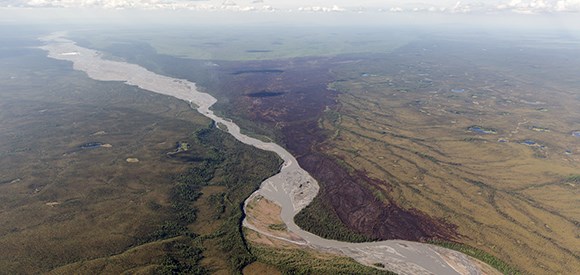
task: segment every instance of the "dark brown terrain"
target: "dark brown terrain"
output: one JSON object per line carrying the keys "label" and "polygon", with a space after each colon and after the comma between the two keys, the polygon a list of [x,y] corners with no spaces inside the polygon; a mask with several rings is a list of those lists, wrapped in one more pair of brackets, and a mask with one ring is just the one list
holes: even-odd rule
{"label": "dark brown terrain", "polygon": [[[297,158],[302,167],[318,179],[321,185],[320,202],[334,215],[353,232],[360,233],[372,239],[391,239],[424,240],[436,237],[451,240],[455,234],[452,225],[433,219],[415,209],[403,209],[390,200],[385,201],[376,197],[371,186],[389,187],[389,183],[369,178],[362,171],[351,171],[337,159],[324,153],[325,148],[323,144],[330,134],[319,126],[319,122],[325,110],[336,108],[338,93],[327,88],[327,84],[333,81],[336,76],[332,71],[342,65],[353,61],[353,57],[336,57],[338,58],[296,59],[281,61],[255,61],[220,65],[221,80],[225,87],[219,87],[222,93],[227,92],[232,104],[227,106],[227,113],[243,119],[264,124],[266,128],[276,128],[280,134],[280,139]],[[256,91],[265,91],[278,94],[274,96],[250,97]],[[356,59],[368,57],[361,56]]]}

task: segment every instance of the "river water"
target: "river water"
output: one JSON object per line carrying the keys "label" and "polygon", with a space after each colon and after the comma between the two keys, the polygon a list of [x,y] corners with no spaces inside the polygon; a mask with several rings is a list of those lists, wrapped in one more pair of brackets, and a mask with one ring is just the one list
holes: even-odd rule
{"label": "river water", "polygon": [[[365,265],[371,265],[382,262],[386,269],[402,274],[481,274],[483,264],[461,253],[432,245],[414,242],[396,240],[362,243],[351,243],[325,239],[303,230],[294,223],[294,216],[312,201],[319,191],[318,184],[287,150],[277,144],[263,141],[242,134],[238,125],[228,119],[217,116],[210,108],[217,100],[209,94],[198,91],[195,84],[186,80],[173,78],[157,74],[137,65],[118,61],[103,59],[100,52],[78,46],[72,41],[65,38],[65,33],[54,33],[39,39],[46,44],[40,48],[46,50],[50,58],[71,61],[75,70],[83,71],[92,79],[103,81],[120,81],[152,92],[175,97],[190,103],[198,112],[214,121],[241,142],[252,146],[278,154],[284,162],[279,173],[264,181],[256,192],[252,196],[260,195],[278,204],[281,208],[281,217],[289,230],[303,239],[301,242],[291,241],[296,243],[323,251],[332,251],[344,254]],[[244,226],[252,228],[245,220]],[[226,130],[220,125],[225,125]]]}

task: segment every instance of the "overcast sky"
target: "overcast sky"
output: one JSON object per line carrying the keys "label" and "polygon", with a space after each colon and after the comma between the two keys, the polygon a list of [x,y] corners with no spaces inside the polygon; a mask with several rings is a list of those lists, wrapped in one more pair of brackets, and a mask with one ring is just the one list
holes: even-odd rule
{"label": "overcast sky", "polygon": [[465,0],[461,1],[451,0],[424,0],[414,1],[392,0],[252,0],[124,0],[0,0],[0,7],[51,7],[74,8],[84,7],[114,9],[170,9],[199,10],[226,10],[247,12],[251,11],[306,12],[341,12],[345,11],[366,12],[372,11],[393,12],[416,12],[420,11],[446,13],[490,13],[500,11],[529,14],[552,13],[580,13],[580,0],[490,0],[486,1],[474,0]]}
{"label": "overcast sky", "polygon": [[580,0],[461,0],[418,0],[414,1],[396,0],[140,0],[0,0],[0,23],[42,22],[68,23],[73,22],[82,22],[86,23],[103,22],[114,23],[118,22],[155,23],[197,23],[203,22],[214,23],[231,23],[256,22],[304,24],[390,24],[394,22],[405,24],[423,24],[440,23],[448,25],[474,24],[491,25],[502,27],[524,26],[530,28],[543,28],[562,27],[566,29],[580,30]]}

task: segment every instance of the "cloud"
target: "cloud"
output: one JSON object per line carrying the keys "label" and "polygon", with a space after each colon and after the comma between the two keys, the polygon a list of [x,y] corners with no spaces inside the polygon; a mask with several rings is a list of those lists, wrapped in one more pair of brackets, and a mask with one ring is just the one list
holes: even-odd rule
{"label": "cloud", "polygon": [[566,12],[580,12],[580,0],[511,0],[511,1],[504,3],[499,4],[496,6],[498,10],[507,10],[512,11],[518,13],[525,13],[530,14],[543,13]]}
{"label": "cloud", "polygon": [[298,11],[309,12],[343,12],[347,10],[336,5],[334,5],[330,7],[320,6],[312,6],[300,7],[299,6]]}

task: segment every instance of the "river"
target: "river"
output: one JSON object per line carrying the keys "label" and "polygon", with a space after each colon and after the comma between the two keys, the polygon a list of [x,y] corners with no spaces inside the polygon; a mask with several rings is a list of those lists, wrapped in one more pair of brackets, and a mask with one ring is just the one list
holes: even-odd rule
{"label": "river", "polygon": [[[428,244],[398,240],[393,240],[363,243],[351,243],[325,239],[303,230],[294,223],[294,216],[312,201],[319,191],[318,183],[308,172],[301,168],[295,157],[278,144],[262,141],[242,134],[238,125],[228,119],[218,116],[209,108],[218,101],[214,97],[197,89],[195,83],[182,79],[173,78],[157,74],[135,64],[104,59],[102,53],[76,45],[73,41],[65,38],[66,33],[61,32],[38,38],[46,44],[40,48],[46,50],[50,58],[73,62],[73,68],[86,73],[90,78],[101,81],[120,81],[152,92],[170,96],[189,102],[199,113],[226,127],[226,131],[243,143],[278,154],[284,162],[279,173],[264,181],[256,192],[252,196],[261,195],[281,206],[281,217],[289,230],[304,240],[298,244],[324,251],[332,251],[346,255],[363,264],[371,266],[375,263],[382,263],[386,269],[402,274],[482,274],[482,268],[488,271],[490,267],[459,252]],[[252,228],[245,220],[244,226]]]}

